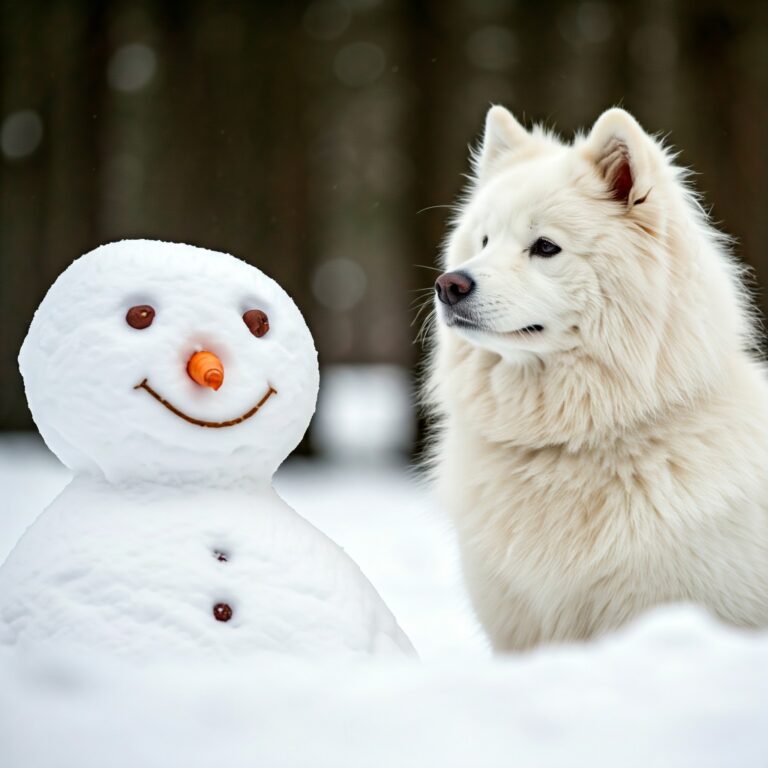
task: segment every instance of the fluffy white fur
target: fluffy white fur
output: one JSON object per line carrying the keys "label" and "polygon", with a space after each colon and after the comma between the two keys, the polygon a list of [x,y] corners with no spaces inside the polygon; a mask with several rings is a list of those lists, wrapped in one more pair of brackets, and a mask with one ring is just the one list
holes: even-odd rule
{"label": "fluffy white fur", "polygon": [[[477,284],[470,294],[453,308],[436,301],[439,320],[427,394],[439,418],[432,458],[441,498],[451,513],[458,532],[467,584],[476,612],[497,651],[521,650],[542,643],[585,639],[620,625],[654,604],[684,600],[702,605],[727,622],[742,626],[768,625],[768,385],[764,368],[752,353],[755,326],[738,268],[730,259],[725,238],[712,227],[668,151],[623,110],[610,109],[599,118],[590,133],[568,144],[539,129],[528,132],[502,107],[489,110],[482,147],[474,158],[475,177],[446,246],[444,268],[468,273]],[[544,236],[562,248],[553,258],[531,255],[531,245]],[[544,326],[539,332],[520,330],[533,325]]]}

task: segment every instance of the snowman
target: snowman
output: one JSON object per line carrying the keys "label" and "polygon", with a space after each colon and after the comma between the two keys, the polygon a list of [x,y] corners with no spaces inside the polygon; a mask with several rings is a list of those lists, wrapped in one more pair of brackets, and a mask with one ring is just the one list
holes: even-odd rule
{"label": "snowman", "polygon": [[28,530],[0,570],[0,646],[39,651],[47,646],[144,659],[178,656],[234,658],[255,652],[311,656],[330,655],[413,654],[412,646],[371,584],[342,550],[293,511],[271,488],[272,474],[302,438],[314,411],[318,387],[317,353],[300,311],[278,284],[253,267],[228,255],[181,244],[134,240],[105,245],[76,260],[54,283],[35,315],[20,354],[20,366],[32,415],[49,448],[75,473],[72,481]]}

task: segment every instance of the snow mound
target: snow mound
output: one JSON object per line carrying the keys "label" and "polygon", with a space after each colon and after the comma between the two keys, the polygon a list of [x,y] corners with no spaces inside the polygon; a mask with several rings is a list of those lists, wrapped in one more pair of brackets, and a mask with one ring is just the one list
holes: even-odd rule
{"label": "snow mound", "polygon": [[520,657],[461,665],[384,661],[314,665],[266,658],[224,665],[146,667],[138,673],[84,659],[14,662],[0,655],[0,737],[4,768],[125,768],[165,766],[249,768],[253,766],[317,768],[416,766],[462,767],[572,766],[708,768],[716,766],[761,767],[768,764],[765,724],[768,713],[768,635],[727,630],[691,608],[675,607],[657,611],[623,632],[595,644],[546,649]]}

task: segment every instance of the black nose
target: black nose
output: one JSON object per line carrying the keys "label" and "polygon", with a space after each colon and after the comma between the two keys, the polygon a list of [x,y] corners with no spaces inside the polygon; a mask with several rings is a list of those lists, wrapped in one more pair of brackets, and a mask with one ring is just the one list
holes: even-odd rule
{"label": "black nose", "polygon": [[468,274],[458,271],[445,273],[438,278],[435,283],[435,287],[439,300],[444,304],[453,306],[466,298],[471,293],[475,285],[474,281]]}

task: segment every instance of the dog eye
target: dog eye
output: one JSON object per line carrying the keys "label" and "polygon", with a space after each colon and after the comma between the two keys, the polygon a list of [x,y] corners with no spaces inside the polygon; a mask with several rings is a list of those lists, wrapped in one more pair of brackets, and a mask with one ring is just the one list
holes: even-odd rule
{"label": "dog eye", "polygon": [[255,337],[260,338],[264,336],[270,329],[268,315],[260,309],[252,309],[247,311],[243,315],[243,320],[250,331]]}
{"label": "dog eye", "polygon": [[561,252],[561,248],[556,244],[546,238],[540,237],[535,241],[530,250],[530,254],[542,257],[551,257]]}
{"label": "dog eye", "polygon": [[130,308],[126,315],[126,321],[128,325],[135,329],[140,330],[147,328],[152,324],[155,315],[155,311],[153,307],[148,305],[138,305]]}
{"label": "dog eye", "polygon": [[482,239],[482,245],[483,249],[487,245],[489,239],[487,235],[484,235]]}

